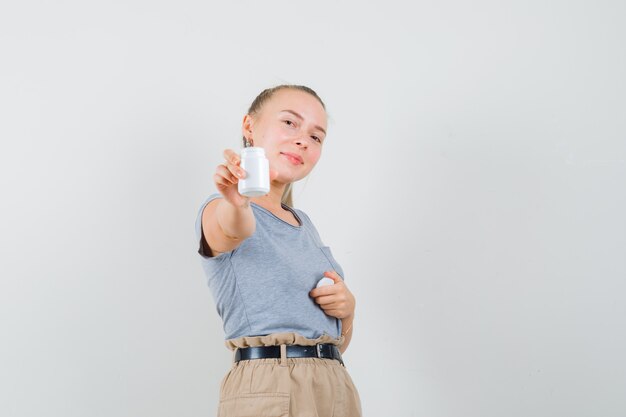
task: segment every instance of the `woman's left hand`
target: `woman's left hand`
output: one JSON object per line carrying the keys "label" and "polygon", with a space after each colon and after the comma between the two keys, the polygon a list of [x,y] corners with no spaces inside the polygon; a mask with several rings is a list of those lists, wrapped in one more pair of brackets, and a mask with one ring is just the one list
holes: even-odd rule
{"label": "woman's left hand", "polygon": [[337,318],[342,319],[349,317],[354,314],[355,306],[355,299],[353,295],[349,290],[340,276],[334,271],[326,271],[323,276],[330,278],[334,281],[334,285],[327,285],[316,288],[310,291],[309,295],[314,298],[316,303],[319,304],[326,314]]}

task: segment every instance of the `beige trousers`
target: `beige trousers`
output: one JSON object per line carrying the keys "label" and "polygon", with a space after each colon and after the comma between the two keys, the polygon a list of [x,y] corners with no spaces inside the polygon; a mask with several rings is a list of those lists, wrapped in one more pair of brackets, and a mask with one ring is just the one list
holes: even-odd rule
{"label": "beige trousers", "polygon": [[[221,381],[218,417],[361,417],[361,406],[359,394],[345,367],[338,360],[317,358],[286,358],[286,344],[314,345],[320,343],[343,344],[344,337],[337,339],[324,335],[317,339],[308,339],[296,333],[275,333],[264,336],[255,336],[226,340],[226,346],[233,351],[233,365]],[[269,358],[244,360],[234,363],[235,349],[253,346],[268,346],[281,344],[281,358]]]}

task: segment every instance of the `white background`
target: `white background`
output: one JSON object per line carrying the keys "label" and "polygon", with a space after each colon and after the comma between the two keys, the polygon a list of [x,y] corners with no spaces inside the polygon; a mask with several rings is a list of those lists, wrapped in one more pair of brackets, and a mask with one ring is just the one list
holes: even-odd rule
{"label": "white background", "polygon": [[193,225],[200,204],[215,188],[211,178],[225,148],[240,147],[240,123],[250,102],[263,89],[283,82],[313,87],[327,104],[330,117],[329,133],[321,160],[309,178],[296,185],[295,205],[308,213],[344,270],[347,283],[357,299],[353,341],[343,357],[360,393],[365,416],[492,417],[542,416],[626,416],[626,82],[626,4],[622,1],[436,1],[430,2],[262,1],[124,1],[12,1],[0,5],[0,253],[0,413],[3,417],[50,416],[215,416],[220,381],[230,364],[231,354],[223,344],[223,331],[200,265]]}

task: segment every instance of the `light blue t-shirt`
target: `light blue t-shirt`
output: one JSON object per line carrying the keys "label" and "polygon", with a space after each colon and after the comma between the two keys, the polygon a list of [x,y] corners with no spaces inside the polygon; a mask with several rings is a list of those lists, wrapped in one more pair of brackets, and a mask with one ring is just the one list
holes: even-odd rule
{"label": "light blue t-shirt", "polygon": [[202,212],[206,205],[215,198],[223,198],[222,194],[216,193],[209,196],[200,207],[196,222],[196,232],[202,264],[218,313],[222,319],[226,340],[246,336],[256,336],[284,332],[296,332],[308,338],[315,339],[325,334],[338,339],[341,334],[341,320],[326,314],[309,294],[326,271],[334,270],[345,280],[343,270],[334,258],[329,247],[324,245],[316,229],[307,215],[301,210],[282,205],[294,214],[301,226],[295,226],[283,220],[264,208],[251,202],[252,209],[256,223],[255,233],[233,250],[211,258],[204,252],[202,242]]}

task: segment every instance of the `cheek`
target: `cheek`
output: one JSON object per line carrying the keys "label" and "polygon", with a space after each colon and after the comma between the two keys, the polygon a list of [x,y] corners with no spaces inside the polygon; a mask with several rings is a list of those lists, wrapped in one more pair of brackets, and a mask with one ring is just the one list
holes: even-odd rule
{"label": "cheek", "polygon": [[313,163],[317,163],[319,160],[321,156],[321,148],[319,148],[313,152],[310,153],[310,159]]}
{"label": "cheek", "polygon": [[273,134],[279,137],[287,137],[293,134],[293,129],[288,126],[284,124],[279,124],[271,127],[270,129],[272,133]]}

